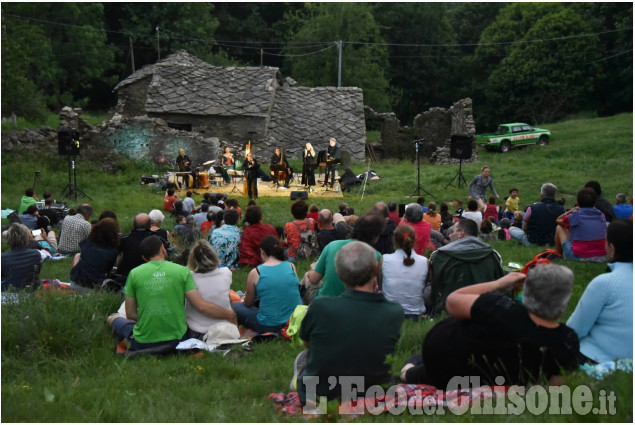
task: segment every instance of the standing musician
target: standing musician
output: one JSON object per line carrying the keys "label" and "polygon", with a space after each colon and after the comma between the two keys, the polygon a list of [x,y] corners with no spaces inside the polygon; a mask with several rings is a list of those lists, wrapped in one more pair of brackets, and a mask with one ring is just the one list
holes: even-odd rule
{"label": "standing musician", "polygon": [[281,152],[280,148],[276,148],[274,155],[272,155],[270,164],[271,176],[273,177],[275,186],[279,186],[278,177],[278,173],[282,172],[286,174],[284,186],[282,188],[289,188],[289,182],[292,177],[293,171],[283,154]]}
{"label": "standing musician", "polygon": [[249,199],[258,198],[257,180],[258,176],[258,171],[260,166],[257,162],[253,157],[251,153],[248,153],[244,162],[243,167],[245,177],[247,185],[247,194]]}
{"label": "standing musician", "polygon": [[[191,171],[191,176],[193,180],[195,187],[197,182],[196,175],[196,171],[191,169],[191,161],[188,155],[185,154],[185,149],[179,149],[179,154],[176,159],[176,162],[180,172]],[[187,186],[192,188],[192,184],[189,181],[189,176],[184,176],[188,178]]]}
{"label": "standing musician", "polygon": [[231,169],[235,169],[235,160],[229,146],[224,147],[224,152],[221,158],[221,173],[225,182],[225,183],[229,184],[231,182],[231,178],[226,170]]}
{"label": "standing musician", "polygon": [[329,183],[329,175],[331,176],[331,180],[330,187],[333,188],[335,181],[335,173],[338,165],[340,161],[341,153],[339,146],[335,146],[337,142],[335,138],[331,138],[329,142],[329,146],[327,150],[326,163],[327,163],[326,167],[325,178],[324,182],[323,187],[326,187]]}
{"label": "standing musician", "polygon": [[313,186],[316,184],[315,179],[315,175],[314,171],[316,166],[316,154],[311,144],[306,142],[304,153],[303,151],[303,166],[301,184],[306,187],[307,186]]}

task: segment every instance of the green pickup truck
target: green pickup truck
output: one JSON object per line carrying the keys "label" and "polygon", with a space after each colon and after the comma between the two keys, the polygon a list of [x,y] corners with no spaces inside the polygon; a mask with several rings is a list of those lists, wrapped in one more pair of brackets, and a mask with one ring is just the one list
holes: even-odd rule
{"label": "green pickup truck", "polygon": [[523,146],[532,144],[536,144],[543,146],[547,145],[551,136],[551,131],[544,129],[536,128],[524,123],[507,123],[509,124],[500,124],[495,134],[484,134],[475,136],[476,145],[484,147],[488,150],[498,149],[502,153],[508,152],[512,147]]}

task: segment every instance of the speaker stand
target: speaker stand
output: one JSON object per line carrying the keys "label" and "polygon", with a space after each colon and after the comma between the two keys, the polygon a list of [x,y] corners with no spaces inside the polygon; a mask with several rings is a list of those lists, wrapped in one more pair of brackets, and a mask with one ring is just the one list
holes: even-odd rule
{"label": "speaker stand", "polygon": [[463,181],[463,184],[467,186],[466,181],[462,172],[462,159],[460,159],[459,171],[457,173],[451,181],[447,184],[445,188],[446,188],[451,185],[453,185],[454,180],[458,180],[458,188],[461,188],[461,181]]}
{"label": "speaker stand", "polygon": [[413,192],[409,197],[418,196],[420,196],[420,191],[422,191],[434,199],[436,199],[433,195],[421,187],[420,182],[420,160],[419,153],[420,141],[416,139],[415,144],[416,148],[417,168],[417,186]]}
{"label": "speaker stand", "polygon": [[77,201],[77,192],[91,200],[93,199],[85,193],[79,188],[77,186],[77,176],[74,159],[71,159],[71,156],[68,156],[69,160],[68,169],[68,182],[66,186],[63,190],[63,199],[64,199],[73,195],[75,201]]}

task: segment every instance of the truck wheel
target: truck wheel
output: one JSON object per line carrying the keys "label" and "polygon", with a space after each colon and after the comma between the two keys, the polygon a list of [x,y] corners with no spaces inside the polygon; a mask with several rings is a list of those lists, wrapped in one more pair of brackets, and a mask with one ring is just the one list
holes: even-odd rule
{"label": "truck wheel", "polygon": [[539,139],[539,143],[538,141],[539,146],[546,146],[548,143],[548,137],[546,136],[541,136]]}
{"label": "truck wheel", "polygon": [[500,144],[500,152],[503,153],[509,152],[509,151],[511,147],[510,143],[507,141],[505,141]]}

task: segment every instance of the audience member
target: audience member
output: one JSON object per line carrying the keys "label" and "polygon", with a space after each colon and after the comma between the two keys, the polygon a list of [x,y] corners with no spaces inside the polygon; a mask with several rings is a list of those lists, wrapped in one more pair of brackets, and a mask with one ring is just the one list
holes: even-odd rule
{"label": "audience member", "polygon": [[461,219],[463,214],[464,210],[462,207],[463,203],[461,200],[456,200],[455,203],[456,207],[455,210],[455,214],[454,214],[456,219]]}
{"label": "audience member", "polygon": [[[311,303],[301,325],[299,335],[309,349],[299,354],[295,363],[293,385],[297,390],[302,404],[316,402],[317,397],[337,398],[342,396],[342,382],[332,385],[330,377],[358,376],[363,378],[363,390],[372,386],[391,382],[390,367],[386,360],[387,356],[394,354],[399,340],[404,311],[399,304],[386,300],[383,294],[377,293],[379,265],[377,261],[377,252],[365,243],[352,241],[341,248],[334,259],[338,278],[346,284],[346,291],[337,297],[318,298]],[[365,223],[369,215],[363,215],[358,222]],[[379,223],[383,221],[381,217],[376,217],[375,221]]]}
{"label": "audience member", "polygon": [[521,211],[518,211],[514,213],[513,221],[511,224],[510,228],[515,227],[522,230],[523,229],[525,213]]}
{"label": "audience member", "polygon": [[[422,344],[421,355],[411,358],[402,370],[402,380],[408,383],[424,383],[446,390],[456,389],[459,382],[454,377],[478,378],[480,383],[474,385],[526,385],[530,383],[540,383],[543,378],[550,379],[550,384],[555,385],[562,370],[576,369],[579,344],[575,331],[556,321],[565,310],[571,294],[573,279],[573,272],[565,267],[553,264],[540,264],[531,269],[526,277],[523,273],[513,272],[493,281],[464,287],[453,292],[447,299],[447,310],[450,316],[437,324],[427,333]],[[525,282],[522,304],[505,293],[519,287]]]}
{"label": "audience member", "polygon": [[435,202],[430,202],[428,205],[428,211],[423,214],[423,220],[430,223],[432,229],[438,232],[442,231],[441,230],[441,216],[436,210],[437,207]]}
{"label": "audience member", "polygon": [[341,202],[339,205],[339,212],[342,216],[346,216],[347,214],[348,204],[345,202]]}
{"label": "audience member", "polygon": [[39,216],[39,212],[36,205],[30,205],[25,211],[24,213],[19,216],[22,224],[31,230],[36,230],[37,220]]}
{"label": "audience member", "polygon": [[513,220],[514,214],[519,210],[519,206],[520,200],[518,197],[518,188],[511,188],[509,191],[510,195],[505,201],[505,206],[504,217],[508,218],[510,221]]}
{"label": "audience member", "polygon": [[491,241],[495,241],[499,238],[497,234],[493,233],[493,226],[492,221],[488,219],[484,219],[481,223],[480,228],[480,237],[483,241],[487,242]]}
{"label": "audience member", "polygon": [[1,266],[0,270],[2,283],[2,292],[6,291],[10,288],[18,290],[29,288],[35,289],[39,279],[39,272],[42,259],[40,252],[36,249],[32,249],[28,247],[32,237],[31,232],[27,227],[19,223],[13,223],[3,234],[4,241],[9,245],[9,251],[6,251],[1,254]]}
{"label": "audience member", "polygon": [[54,231],[50,229],[50,222],[48,216],[42,216],[37,218],[36,230],[33,232],[34,236],[34,240],[44,249],[48,250],[52,256],[56,254],[58,250],[57,241],[57,237]]}
{"label": "audience member", "polygon": [[193,213],[196,208],[194,200],[192,198],[192,191],[187,191],[186,193],[186,197],[184,198],[182,202],[183,210],[185,211],[186,215],[189,215]]}
{"label": "audience member", "polygon": [[167,250],[169,248],[171,235],[166,229],[161,228],[163,222],[165,218],[164,214],[158,209],[153,209],[148,215],[150,219],[150,227],[149,229],[151,233],[161,238]]}
{"label": "audience member", "polygon": [[503,218],[500,222],[500,228],[498,232],[498,240],[503,241],[512,239],[511,238],[510,232],[509,230],[511,226],[511,222],[509,218]]}
{"label": "audience member", "polygon": [[388,206],[383,202],[377,202],[374,206],[374,210],[379,214],[385,218],[385,225],[383,230],[379,237],[378,242],[372,246],[383,255],[391,253],[395,251],[393,240],[394,232],[397,226],[393,221],[389,219],[389,213]]}
{"label": "audience member", "polygon": [[391,220],[396,224],[394,225],[398,225],[400,221],[400,218],[397,204],[394,202],[392,202],[388,204],[389,216],[390,220]]}
{"label": "audience member", "polygon": [[262,223],[262,211],[259,206],[255,205],[247,208],[245,220],[249,225],[244,227],[239,248],[240,253],[239,266],[256,266],[261,263],[260,246],[263,239],[268,235],[276,237],[278,235],[274,227],[270,224]]}
{"label": "audience member", "polygon": [[467,204],[467,210],[463,212],[462,219],[471,219],[477,224],[477,228],[480,228],[481,221],[483,220],[483,215],[481,211],[479,211],[479,206],[476,200],[470,199]]}
{"label": "audience member", "polygon": [[439,212],[441,217],[441,228],[440,232],[445,233],[448,229],[452,227],[455,221],[453,215],[449,212],[449,208],[447,203],[441,203]]}
{"label": "audience member", "polygon": [[318,221],[320,230],[317,236],[318,246],[321,253],[328,244],[334,240],[342,240],[347,238],[347,230],[345,221],[343,216],[339,213],[333,214],[329,209],[324,209],[320,211]]}
{"label": "audience member", "polygon": [[630,219],[633,214],[633,206],[627,203],[626,195],[624,193],[620,193],[616,195],[616,203],[613,207],[614,213],[617,218],[621,218]]}
{"label": "audience member", "polygon": [[490,196],[488,201],[489,201],[485,208],[483,212],[483,220],[490,219],[488,218],[492,217],[496,223],[500,220],[498,219],[499,213],[499,208],[496,204],[496,199],[494,196]]}
{"label": "audience member", "polygon": [[174,205],[179,199],[178,195],[175,195],[175,192],[173,188],[169,188],[166,192],[166,196],[164,197],[163,210],[167,212],[172,213],[174,210]]}
{"label": "audience member", "polygon": [[428,211],[428,207],[425,204],[425,198],[423,197],[418,197],[416,203],[421,206],[422,212],[422,213],[426,213]]}
{"label": "audience member", "polygon": [[382,255],[382,290],[387,300],[398,302],[404,310],[405,317],[410,319],[419,320],[426,311],[423,296],[423,292],[428,273],[428,259],[413,252],[415,237],[414,229],[407,225],[399,225],[394,232],[394,244],[396,249],[394,253]]}
{"label": "audience member", "polygon": [[307,218],[308,206],[304,200],[298,200],[291,205],[291,213],[294,219],[294,221],[285,224],[284,231],[288,245],[288,257],[293,258],[297,258],[301,240],[301,233],[309,230],[317,233],[317,224],[313,219]]}
{"label": "audience member", "polygon": [[48,217],[50,222],[50,226],[57,226],[60,221],[60,217],[57,211],[52,208],[54,201],[51,197],[45,198],[44,203],[44,207],[39,210],[39,215]]}
{"label": "audience member", "polygon": [[204,221],[201,225],[201,234],[203,238],[207,238],[209,237],[209,233],[216,228],[216,215],[213,211],[208,211],[206,217],[206,221]]}
{"label": "audience member", "polygon": [[567,321],[567,326],[572,328],[580,339],[580,352],[582,356],[582,362],[603,362],[626,358],[633,359],[633,226],[632,221],[616,218],[609,225],[607,230],[606,245],[609,262],[609,272],[596,277],[588,284],[573,313]]}
{"label": "audience member", "polygon": [[[236,312],[239,324],[260,333],[272,332],[276,333],[280,332],[297,306],[302,304],[298,286],[299,282],[294,265],[286,260],[282,243],[275,236],[265,236],[259,246],[262,263],[252,270],[247,277],[247,285],[243,302],[234,302],[232,306]],[[258,300],[258,306],[255,306],[256,300]]]}
{"label": "audience member", "polygon": [[133,230],[127,235],[121,238],[120,243],[120,248],[121,258],[117,270],[117,274],[127,277],[131,270],[144,263],[142,252],[140,247],[143,240],[152,235],[150,228],[150,216],[146,213],[139,213],[135,218],[133,222]]}
{"label": "audience member", "polygon": [[[223,309],[231,309],[231,305],[229,293],[232,282],[232,273],[227,267],[220,267],[220,262],[215,252],[206,240],[198,240],[191,250],[188,259],[188,266],[201,297],[205,300]],[[226,321],[226,319],[211,317],[201,312],[186,299],[185,303],[186,319],[188,330],[188,337],[202,340],[211,325],[219,322]]]}
{"label": "audience member", "polygon": [[[352,237],[352,239],[336,240],[329,243],[322,252],[314,268],[307,271],[303,280],[303,284],[306,288],[306,293],[304,297],[305,302],[309,304],[314,297],[331,296],[339,296],[345,289],[345,285],[341,280],[336,272],[335,261],[335,257],[338,251],[344,246],[356,240],[367,243],[368,245],[373,246],[379,238],[385,224],[385,218],[379,215],[375,212],[370,211],[365,214],[356,222]],[[376,251],[377,262],[381,263],[381,253]],[[378,280],[381,287],[381,274],[379,274]],[[319,283],[324,278],[322,284]]]}
{"label": "audience member", "polygon": [[601,196],[602,192],[599,182],[595,181],[590,181],[585,184],[585,188],[591,188],[595,192],[596,196],[596,202],[594,207],[599,210],[604,214],[607,223],[610,223],[615,217],[614,209],[611,203],[606,199]]}
{"label": "audience member", "polygon": [[27,188],[25,191],[25,195],[22,196],[19,207],[18,212],[19,215],[24,214],[29,206],[37,206],[37,202],[38,200],[34,192],[34,188]]}
{"label": "audience member", "polygon": [[176,225],[173,232],[174,248],[177,253],[184,254],[183,259],[185,261],[181,264],[186,264],[187,260],[187,255],[189,255],[189,251],[196,241],[200,239],[200,232],[196,228],[196,222],[194,216],[188,215],[185,219],[185,224],[177,229]]}
{"label": "audience member", "polygon": [[74,254],[80,251],[79,242],[85,239],[89,234],[92,228],[91,224],[88,220],[93,213],[93,209],[91,205],[87,204],[82,204],[77,209],[75,215],[68,215],[64,218],[58,246],[60,254]]}
{"label": "audience member", "polygon": [[239,252],[241,237],[241,230],[237,227],[238,219],[238,211],[230,208],[224,213],[224,225],[215,229],[210,233],[209,240],[211,246],[217,254],[220,262],[220,266],[233,269],[238,268]]}
{"label": "audience member", "polygon": [[419,204],[411,203],[406,206],[405,212],[401,222],[401,224],[406,224],[410,226],[414,229],[416,236],[414,249],[417,254],[423,255],[425,250],[435,248],[430,239],[431,227],[430,223],[423,221],[423,213]]}
{"label": "audience member", "polygon": [[546,245],[553,246],[555,242],[556,220],[560,215],[564,213],[564,208],[554,200],[557,192],[556,186],[550,183],[546,183],[541,186],[541,200],[528,207],[523,219],[522,229],[515,226],[510,228],[510,236],[525,246],[536,245]]}
{"label": "audience member", "polygon": [[[193,215],[196,221],[196,228],[197,230],[201,230],[201,226],[204,221],[206,221],[208,211],[210,211],[210,205],[206,203],[201,203],[201,204],[198,211],[200,211]],[[220,208],[216,207],[216,209],[211,211],[215,214],[216,212],[221,210]]]}
{"label": "audience member", "polygon": [[473,220],[461,219],[454,225],[450,234],[450,243],[436,250],[430,255],[429,270],[429,280],[431,284],[431,290],[427,305],[429,314],[437,314],[444,310],[446,297],[454,290],[466,286],[497,279],[504,275],[501,255],[489,245],[477,237],[478,233],[478,228]]}
{"label": "audience member", "polygon": [[232,199],[227,199],[226,203],[226,207],[229,209],[233,209],[237,210],[239,218],[239,219],[242,218],[241,209],[236,199],[230,198]]}
{"label": "audience member", "polygon": [[167,252],[159,236],[152,235],[141,241],[140,250],[143,257],[147,262],[131,271],[124,288],[125,300],[125,318],[118,314],[109,316],[107,321],[117,336],[129,340],[131,351],[154,348],[158,346],[170,346],[174,349],[187,335],[186,311],[184,307],[185,298],[198,310],[209,316],[236,323],[235,313],[230,309],[225,309],[204,300],[198,291],[192,276],[187,268],[167,261]]}
{"label": "audience member", "polygon": [[70,273],[71,287],[77,285],[83,288],[92,288],[99,287],[108,276],[116,264],[119,252],[119,227],[116,220],[112,218],[104,218],[96,223],[93,227],[88,237],[80,243],[80,252],[74,256]]}
{"label": "audience member", "polygon": [[317,223],[319,219],[319,210],[317,205],[312,203],[307,214],[307,218],[311,218],[312,219]]}
{"label": "audience member", "polygon": [[596,204],[596,194],[592,189],[587,187],[579,191],[577,195],[577,206],[556,218],[557,225],[555,239],[555,248],[565,259],[572,260],[591,261],[602,262],[606,261],[606,220],[603,213],[593,206]]}

